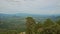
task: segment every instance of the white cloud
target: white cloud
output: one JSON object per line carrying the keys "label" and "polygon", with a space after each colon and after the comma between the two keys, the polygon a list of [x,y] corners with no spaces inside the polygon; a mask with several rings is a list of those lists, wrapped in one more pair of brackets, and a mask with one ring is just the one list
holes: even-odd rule
{"label": "white cloud", "polygon": [[56,14],[60,13],[60,0],[0,0],[0,13],[26,13],[39,14]]}

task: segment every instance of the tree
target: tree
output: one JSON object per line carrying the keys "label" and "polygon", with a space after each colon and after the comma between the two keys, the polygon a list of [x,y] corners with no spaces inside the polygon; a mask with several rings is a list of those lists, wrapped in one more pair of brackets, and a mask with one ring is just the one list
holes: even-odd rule
{"label": "tree", "polygon": [[60,20],[58,20],[57,23],[58,24],[60,25]]}
{"label": "tree", "polygon": [[55,24],[54,23],[51,19],[48,18],[44,23],[44,24],[45,27],[49,27]]}
{"label": "tree", "polygon": [[53,34],[53,32],[52,28],[54,24],[54,22],[50,19],[49,18],[44,22],[44,26],[45,30],[44,28],[45,34]]}
{"label": "tree", "polygon": [[55,23],[57,24],[56,28],[57,32],[57,34],[60,34],[60,20],[59,20]]}
{"label": "tree", "polygon": [[35,20],[31,17],[27,17],[26,20],[26,30],[27,28],[26,34],[35,34],[35,29],[34,31],[35,27]]}
{"label": "tree", "polygon": [[39,21],[36,27],[37,28],[36,32],[37,30],[37,34],[43,34],[43,29],[44,31],[43,26],[44,25],[40,22]]}

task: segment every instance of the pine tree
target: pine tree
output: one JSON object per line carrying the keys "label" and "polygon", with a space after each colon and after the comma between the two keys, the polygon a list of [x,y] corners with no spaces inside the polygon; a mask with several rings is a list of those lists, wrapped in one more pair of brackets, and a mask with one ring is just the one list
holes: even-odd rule
{"label": "pine tree", "polygon": [[44,26],[45,30],[44,28],[45,34],[53,34],[52,25],[53,27],[54,23],[51,19],[47,19],[44,23]]}
{"label": "pine tree", "polygon": [[26,30],[27,28],[26,34],[35,34],[35,29],[34,31],[35,27],[35,20],[31,17],[27,17],[26,20]]}
{"label": "pine tree", "polygon": [[60,25],[60,20],[58,20],[57,23],[58,24]]}
{"label": "pine tree", "polygon": [[48,18],[44,23],[44,24],[45,27],[49,27],[55,24],[54,23],[51,19]]}
{"label": "pine tree", "polygon": [[37,34],[43,34],[43,24],[40,22],[38,22],[37,27]]}
{"label": "pine tree", "polygon": [[57,32],[57,34],[60,34],[60,20],[59,20],[55,23],[57,24],[56,28]]}

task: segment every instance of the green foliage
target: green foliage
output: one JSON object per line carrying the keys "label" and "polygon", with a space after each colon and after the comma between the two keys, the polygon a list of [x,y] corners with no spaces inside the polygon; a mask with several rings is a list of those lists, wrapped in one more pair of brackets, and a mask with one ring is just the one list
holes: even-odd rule
{"label": "green foliage", "polygon": [[58,20],[57,23],[58,24],[60,25],[60,20]]}
{"label": "green foliage", "polygon": [[[46,19],[44,23],[41,23],[39,22],[36,24],[35,20],[33,20],[33,18],[31,17],[30,18],[29,17],[27,22],[30,26],[27,25],[29,29],[30,28],[29,30],[27,28],[28,32],[26,32],[27,34],[60,34],[60,25],[59,24],[60,24],[60,21],[57,21],[57,23],[54,21],[48,18],[48,19]],[[35,29],[35,33],[34,32],[32,33],[33,29],[30,27],[32,25],[30,25],[31,23],[35,23],[35,25],[31,27],[33,27],[35,26],[34,30]],[[28,33],[28,32],[31,32],[31,33]],[[31,21],[32,19],[33,21]]]}
{"label": "green foliage", "polygon": [[27,31],[26,34],[34,34],[35,32],[34,33],[35,29],[34,31],[35,25],[35,20],[31,17],[27,17],[26,20],[26,27]]}
{"label": "green foliage", "polygon": [[[40,21],[40,20],[35,21],[35,19],[31,17],[27,17],[25,21],[24,18],[9,18],[5,20],[1,20],[0,23],[0,34],[19,34],[21,32],[26,32],[26,34],[60,34],[60,20],[55,21],[49,18],[43,21],[43,23],[41,22],[37,22]],[[26,20],[26,24],[25,22]]]}
{"label": "green foliage", "polygon": [[54,25],[54,22],[50,19],[49,18],[44,22],[44,26],[47,27]]}

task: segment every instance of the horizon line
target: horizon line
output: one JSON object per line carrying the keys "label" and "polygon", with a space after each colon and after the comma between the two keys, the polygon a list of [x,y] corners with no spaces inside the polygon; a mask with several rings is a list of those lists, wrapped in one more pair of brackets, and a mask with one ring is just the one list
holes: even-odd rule
{"label": "horizon line", "polygon": [[[0,13],[1,14],[32,14],[30,13]],[[60,15],[60,14],[35,14],[36,15]],[[33,15],[34,15],[34,14],[33,14]]]}

